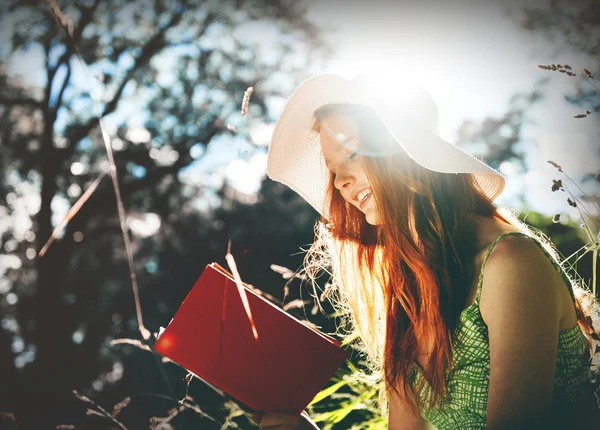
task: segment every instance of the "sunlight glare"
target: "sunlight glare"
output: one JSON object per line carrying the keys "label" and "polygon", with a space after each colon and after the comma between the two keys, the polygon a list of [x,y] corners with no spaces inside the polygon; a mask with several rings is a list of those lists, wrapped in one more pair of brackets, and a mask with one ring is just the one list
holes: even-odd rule
{"label": "sunlight glare", "polygon": [[[422,86],[429,91],[437,106],[439,113],[439,135],[449,141],[455,130],[449,120],[443,121],[448,116],[452,116],[453,113],[467,110],[468,106],[464,106],[461,101],[455,98],[456,89],[450,86],[453,80],[445,77],[451,73],[451,64],[445,66],[445,62],[431,55],[419,53],[417,48],[409,52],[398,52],[376,51],[362,52],[358,55],[338,55],[328,64],[327,73],[335,73],[347,79],[352,79],[362,74],[372,74],[378,78],[375,85],[381,93],[388,97],[397,95],[399,90],[411,82]],[[463,100],[467,100],[466,96]]]}

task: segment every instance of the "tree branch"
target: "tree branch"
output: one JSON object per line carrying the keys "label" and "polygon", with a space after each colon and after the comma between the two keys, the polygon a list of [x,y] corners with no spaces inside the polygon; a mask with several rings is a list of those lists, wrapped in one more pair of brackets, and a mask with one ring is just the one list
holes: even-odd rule
{"label": "tree branch", "polygon": [[[125,201],[126,196],[129,196],[138,191],[155,187],[164,177],[175,174],[182,168],[188,165],[190,161],[189,152],[184,144],[173,145],[179,149],[180,156],[176,162],[171,165],[153,169],[148,171],[148,173],[144,178],[124,183],[120,180],[120,188],[122,197]],[[106,202],[114,198],[113,187],[104,187],[95,191],[89,199],[82,207],[80,211],[74,216],[71,222],[84,214],[96,214],[107,209],[113,209],[113,205],[107,205]],[[208,134],[206,142],[210,142],[215,135],[222,131],[220,128],[216,127]]]}
{"label": "tree branch", "polygon": [[[134,65],[130,68],[110,101],[106,104],[102,114],[103,117],[113,112],[116,108],[119,102],[126,84],[130,81],[139,69],[148,64],[153,55],[159,52],[162,48],[166,46],[164,37],[168,29],[178,24],[182,18],[183,10],[178,13],[174,13],[169,22],[164,26],[153,36],[148,41],[143,47],[140,54],[136,59]],[[89,134],[92,129],[97,125],[98,119],[94,117],[89,119],[87,123],[74,128],[71,136],[66,136],[69,141],[69,145],[63,152],[63,161],[71,156],[78,142]]]}
{"label": "tree branch", "polygon": [[71,67],[70,63],[67,63],[67,74],[64,80],[58,95],[56,101],[54,108],[55,114],[55,116],[57,112],[61,105],[64,92],[69,83],[71,74]]}
{"label": "tree branch", "polygon": [[0,95],[0,104],[8,106],[20,105],[25,106],[29,106],[42,109],[44,106],[43,102],[30,98],[26,97],[16,98],[12,98]]}
{"label": "tree branch", "polygon": [[152,37],[147,42],[142,49],[141,53],[136,59],[134,65],[128,71],[112,99],[105,107],[103,114],[103,116],[114,111],[119,100],[126,85],[133,77],[137,70],[148,64],[153,55],[157,53],[166,46],[165,35],[168,29],[177,25],[181,20],[183,15],[182,11],[179,13],[174,13],[171,17],[170,21],[163,27]]}

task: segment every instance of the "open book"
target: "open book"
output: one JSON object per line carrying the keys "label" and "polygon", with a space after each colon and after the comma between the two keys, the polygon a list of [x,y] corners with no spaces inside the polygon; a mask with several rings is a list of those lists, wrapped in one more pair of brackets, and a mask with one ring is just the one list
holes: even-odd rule
{"label": "open book", "polygon": [[258,336],[256,340],[232,275],[216,263],[210,263],[205,269],[167,327],[160,335],[155,345],[157,351],[255,411],[262,412],[285,411],[300,413],[323,388],[348,356],[348,352],[341,348],[339,341],[306,325],[248,288],[244,287]]}

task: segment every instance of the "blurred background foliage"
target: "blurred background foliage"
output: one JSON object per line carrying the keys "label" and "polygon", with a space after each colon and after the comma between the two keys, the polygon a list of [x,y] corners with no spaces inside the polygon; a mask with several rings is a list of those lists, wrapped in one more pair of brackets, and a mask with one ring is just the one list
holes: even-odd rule
{"label": "blurred background foliage", "polygon": [[[284,293],[285,279],[269,267],[274,264],[295,270],[302,264],[302,248],[312,242],[316,211],[289,189],[256,173],[257,166],[264,170],[270,131],[284,102],[299,82],[321,71],[334,49],[324,38],[325,31],[307,19],[308,2],[263,0],[239,1],[90,0],[73,2],[7,1],[1,5],[3,55],[0,60],[0,408],[2,423],[23,429],[44,429],[66,424],[81,428],[119,428],[105,417],[86,416],[86,409],[98,410],[90,401],[111,409],[128,396],[132,400],[116,416],[128,428],[170,428],[151,417],[167,417],[186,392],[185,371],[132,344],[110,344],[116,338],[140,339],[128,268],[112,185],[108,174],[41,259],[36,256],[67,211],[109,166],[96,114],[102,114],[114,153],[133,249],[145,325],[154,333],[168,322],[207,263],[215,261],[223,265],[229,239],[243,280],[272,295],[281,304],[309,297],[298,280]],[[543,99],[543,81],[528,94],[517,94],[504,118],[488,118],[475,129],[465,121],[458,144],[467,148],[478,139],[489,145],[484,161],[496,168],[504,160],[522,162],[524,154],[515,148],[527,108]],[[189,403],[169,421],[176,428],[248,428],[254,425],[237,405],[196,379],[189,385]],[[589,0],[590,11],[562,21],[555,19],[556,8],[529,14],[521,26],[533,32],[564,30],[568,49],[597,53],[599,40],[584,32],[598,26],[598,4]],[[576,221],[555,223],[550,216],[524,210],[520,217],[549,235],[563,255],[571,255],[587,241]],[[341,403],[351,402],[337,418],[336,428],[360,427],[367,418],[385,424],[358,384],[340,397],[321,401],[332,414]],[[37,81],[9,74],[9,59],[33,51],[43,60],[30,66]],[[334,320],[313,310],[313,301],[306,301],[306,309],[289,310],[301,319],[308,318],[324,331],[333,332]],[[595,109],[599,95],[587,89],[568,96],[571,102]],[[247,116],[239,114],[245,89],[254,87]],[[591,263],[585,259],[576,267],[582,279],[591,279]],[[498,130],[507,123],[515,130],[508,134]],[[88,397],[81,399],[72,394],[73,389]],[[88,65],[84,69],[76,54]]]}

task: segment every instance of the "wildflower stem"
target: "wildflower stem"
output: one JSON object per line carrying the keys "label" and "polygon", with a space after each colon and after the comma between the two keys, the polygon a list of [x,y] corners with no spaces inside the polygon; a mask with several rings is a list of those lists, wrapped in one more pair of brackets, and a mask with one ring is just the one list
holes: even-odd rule
{"label": "wildflower stem", "polygon": [[[584,257],[587,253],[591,251],[590,243],[586,243],[586,244],[573,254],[567,259],[562,259],[562,262],[568,264],[571,270],[572,270],[576,273],[578,273],[577,269],[574,267],[578,262],[580,259]],[[576,260],[572,263],[568,261],[571,257],[579,252],[582,248],[585,250],[581,256],[578,256]]]}
{"label": "wildflower stem", "polygon": [[581,210],[579,210],[580,208],[584,210],[582,211],[588,216],[590,220],[594,222],[594,224],[598,227],[600,227],[600,226],[591,213],[586,209],[584,205],[582,205],[580,201],[574,197],[572,193],[569,192],[577,204],[577,208],[579,211],[581,217],[585,224],[585,219]]}
{"label": "wildflower stem", "polygon": [[584,228],[591,242],[593,248],[592,257],[593,258],[592,265],[592,291],[595,297],[596,293],[596,271],[598,252],[599,244],[589,228],[586,223]]}
{"label": "wildflower stem", "polygon": [[89,398],[90,397],[80,395],[75,389],[73,392],[78,399],[95,407],[97,411],[93,411],[97,414],[111,421],[122,430],[128,430],[127,427],[102,407]]}
{"label": "wildflower stem", "polygon": [[584,229],[586,233],[587,234],[590,241],[591,241],[593,245],[594,243],[595,245],[596,241],[593,234],[592,233],[587,224],[584,224]]}
{"label": "wildflower stem", "polygon": [[563,261],[567,261],[571,259],[574,256],[579,253],[582,249],[586,248],[586,245],[584,245],[581,247],[569,256],[570,257],[563,258]]}
{"label": "wildflower stem", "polygon": [[[587,195],[572,178],[563,171],[562,170],[563,175],[569,179],[579,190],[582,194],[583,195],[589,198]],[[569,192],[570,195],[579,202],[579,200],[575,198],[575,197],[568,189],[568,187],[564,186],[566,187]],[[596,205],[594,203],[594,205],[599,212],[600,212],[600,208]]]}
{"label": "wildflower stem", "polygon": [[591,79],[587,78],[584,79],[591,84],[594,88],[600,92],[600,88],[593,83]]}
{"label": "wildflower stem", "polygon": [[598,246],[595,246],[594,251],[593,249],[592,276],[592,291],[594,296],[596,296],[596,270],[598,254]]}
{"label": "wildflower stem", "polygon": [[586,215],[588,215],[589,219],[594,222],[594,224],[598,227],[600,227],[600,225],[596,220],[593,215],[586,211]]}

